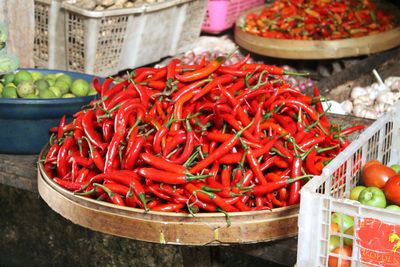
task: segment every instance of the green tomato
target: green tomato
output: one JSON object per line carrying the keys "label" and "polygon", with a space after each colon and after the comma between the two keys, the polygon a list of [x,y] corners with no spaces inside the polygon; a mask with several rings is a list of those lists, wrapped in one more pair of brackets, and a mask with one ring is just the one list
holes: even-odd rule
{"label": "green tomato", "polygon": [[391,165],[390,168],[391,168],[399,174],[400,172],[400,164],[393,164],[395,165]]}
{"label": "green tomato", "polygon": [[389,205],[384,209],[393,210],[391,211],[396,211],[400,212],[400,206],[396,205]]}
{"label": "green tomato", "polygon": [[357,186],[353,188],[350,193],[350,199],[353,200],[358,200],[359,195],[362,190],[366,189],[366,187],[364,186]]}
{"label": "green tomato", "polygon": [[335,235],[331,235],[329,239],[329,250],[330,252],[334,250],[335,248],[340,247],[340,237]]}
{"label": "green tomato", "polygon": [[331,217],[331,221],[332,223],[336,223],[339,227],[340,231],[343,233],[349,228],[354,226],[354,222],[353,217],[350,216],[345,214],[334,212]]}
{"label": "green tomato", "polygon": [[387,207],[386,206],[386,199],[383,190],[380,189],[376,187],[368,187],[362,191],[361,192],[359,196],[358,201],[362,204],[374,207],[383,208]]}

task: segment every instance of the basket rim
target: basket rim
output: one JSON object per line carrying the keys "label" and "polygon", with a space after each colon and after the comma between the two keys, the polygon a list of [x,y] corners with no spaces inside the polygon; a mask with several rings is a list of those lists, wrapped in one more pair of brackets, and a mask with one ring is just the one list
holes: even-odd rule
{"label": "basket rim", "polygon": [[98,11],[94,10],[88,10],[78,7],[74,5],[63,2],[60,6],[64,9],[87,17],[95,18],[99,18],[112,16],[129,15],[147,13],[163,10],[171,7],[187,3],[197,1],[195,0],[170,0],[165,2],[153,4],[145,4],[141,6],[129,8],[124,8]]}

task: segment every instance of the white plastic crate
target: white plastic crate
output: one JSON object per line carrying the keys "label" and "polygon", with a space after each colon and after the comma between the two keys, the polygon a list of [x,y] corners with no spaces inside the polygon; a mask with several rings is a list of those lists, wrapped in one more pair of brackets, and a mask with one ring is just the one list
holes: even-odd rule
{"label": "white plastic crate", "polygon": [[56,0],[34,0],[34,17],[35,25],[34,48],[34,62],[37,67],[41,68],[58,69],[67,70],[65,60],[65,50],[64,27],[64,17],[60,8],[61,2]]}
{"label": "white plastic crate", "polygon": [[[103,76],[107,76],[128,68],[132,68],[155,62],[164,57],[175,55],[188,50],[200,35],[201,27],[208,1],[200,0],[169,0],[162,3],[144,5],[140,7],[100,11],[88,11],[66,3],[62,3],[58,0],[35,0],[35,20],[37,32],[42,34],[37,36],[35,43],[35,57],[38,66],[81,72]],[[46,22],[48,22],[48,27],[46,32]]]}
{"label": "white plastic crate", "polygon": [[[394,240],[389,241],[388,230],[400,237],[400,216],[398,212],[362,205],[358,202],[349,199],[351,189],[357,185],[360,179],[362,166],[369,160],[376,159],[385,164],[391,164],[398,163],[400,158],[400,103],[397,103],[392,111],[382,116],[371,125],[323,170],[321,176],[315,177],[302,188],[298,225],[299,225],[297,267],[322,266],[328,266],[329,255],[335,255],[340,260],[351,260],[351,266],[400,266],[400,247],[396,249],[396,244],[400,246],[400,241],[393,235]],[[354,217],[354,235],[348,235],[341,233],[332,233],[330,227],[332,212],[338,212]],[[343,247],[343,238],[349,238],[353,239],[352,257],[339,256],[329,252],[329,235],[336,235],[340,237],[340,243]],[[378,233],[370,238],[365,238],[365,233],[371,234]],[[378,249],[374,247],[378,244]]]}

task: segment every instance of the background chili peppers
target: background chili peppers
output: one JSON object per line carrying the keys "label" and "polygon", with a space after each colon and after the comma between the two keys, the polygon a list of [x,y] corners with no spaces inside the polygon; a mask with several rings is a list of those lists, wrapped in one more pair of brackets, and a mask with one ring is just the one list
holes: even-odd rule
{"label": "background chili peppers", "polygon": [[59,126],[53,128],[52,144],[44,162],[46,173],[59,185],[80,195],[124,206],[161,211],[193,213],[198,212],[227,212],[260,210],[297,204],[299,200],[299,189],[312,175],[319,174],[324,166],[349,144],[344,135],[363,129],[357,126],[346,130],[330,124],[320,106],[321,98],[316,87],[314,91],[314,97],[303,95],[282,79],[284,71],[278,67],[260,64],[248,64],[244,61],[239,64],[221,67],[222,58],[209,62],[203,61],[198,65],[184,65],[178,60],[174,60],[165,68],[140,68],[131,73],[130,78],[116,85],[110,78],[97,85],[101,98],[92,102],[89,107],[76,113],[72,122],[68,123],[62,118]]}
{"label": "background chili peppers", "polygon": [[382,9],[378,9],[371,0],[367,0],[361,1],[357,0],[337,1],[329,0],[325,1],[315,0],[284,0],[282,1],[275,1],[271,6],[264,8],[260,14],[251,13],[247,15],[245,23],[242,29],[247,32],[269,38],[285,39],[308,40],[331,40],[358,37],[389,30],[395,27],[394,17]]}

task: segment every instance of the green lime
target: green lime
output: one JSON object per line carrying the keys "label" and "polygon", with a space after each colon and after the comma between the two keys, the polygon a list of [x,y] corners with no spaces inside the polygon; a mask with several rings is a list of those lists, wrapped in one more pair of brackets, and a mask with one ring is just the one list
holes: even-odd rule
{"label": "green lime", "polygon": [[41,90],[47,90],[50,86],[50,85],[47,80],[43,79],[39,79],[34,82],[34,84],[36,88],[36,89]]}
{"label": "green lime", "polygon": [[6,85],[13,82],[14,80],[15,74],[11,73],[7,74],[5,74],[2,78],[4,85]]}
{"label": "green lime", "polygon": [[35,71],[32,71],[31,74],[33,81],[36,81],[43,78],[43,74],[39,72]]}
{"label": "green lime", "polygon": [[58,78],[57,76],[56,83],[61,82],[63,82],[67,84],[69,88],[70,87],[71,87],[73,81],[71,77],[69,75],[63,74],[64,75],[60,75]]}
{"label": "green lime", "polygon": [[88,82],[82,79],[78,79],[74,81],[71,86],[71,92],[77,96],[85,96],[88,94],[90,86]]}
{"label": "green lime", "polygon": [[15,87],[11,87],[7,86],[3,89],[2,96],[5,98],[16,98],[18,97],[17,92]]}
{"label": "green lime", "polygon": [[30,94],[24,97],[27,99],[35,99],[39,98],[38,95],[37,95],[33,93],[31,94]]}
{"label": "green lime", "polygon": [[62,92],[61,92],[60,88],[59,88],[55,86],[51,86],[50,88],[49,86],[49,90],[53,92],[54,93],[56,97],[60,97],[62,96]]}
{"label": "green lime", "polygon": [[24,98],[28,95],[30,94],[34,94],[34,85],[32,80],[24,80],[19,83],[16,90],[19,97]]}
{"label": "green lime", "polygon": [[54,86],[58,87],[60,90],[62,94],[68,93],[69,91],[70,85],[69,85],[65,82],[61,80],[60,81],[57,79]]}
{"label": "green lime", "polygon": [[88,95],[87,93],[88,96],[97,95],[98,94],[96,90],[92,87],[89,89]]}
{"label": "green lime", "polygon": [[77,97],[75,95],[71,93],[67,93],[67,94],[62,95],[62,98],[72,98]]}
{"label": "green lime", "polygon": [[33,80],[31,75],[30,72],[29,72],[25,70],[21,70],[15,74],[14,80],[13,82],[17,85],[23,81],[31,81]]}
{"label": "green lime", "polygon": [[39,97],[42,98],[56,98],[56,96],[52,91],[48,90],[41,90],[43,91],[39,91]]}

